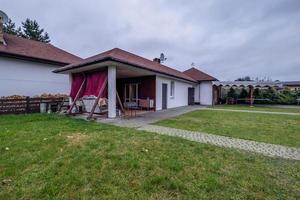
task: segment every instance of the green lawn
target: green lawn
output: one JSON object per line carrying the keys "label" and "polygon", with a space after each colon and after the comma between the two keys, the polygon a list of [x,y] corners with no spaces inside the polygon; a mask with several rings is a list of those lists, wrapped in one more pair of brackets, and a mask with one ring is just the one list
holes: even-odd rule
{"label": "green lawn", "polygon": [[300,147],[300,116],[278,115],[255,113],[250,113],[207,110],[201,110],[192,112],[173,118],[161,121],[157,123],[159,125],[176,128],[202,132],[220,135],[257,141],[275,144],[278,144],[296,147]]}
{"label": "green lawn", "polygon": [[271,158],[236,150],[222,148],[188,141],[178,138],[165,136],[128,129],[78,120],[55,115],[48,115],[35,114],[31,115],[0,116],[0,199],[157,199],[300,199],[300,162],[282,159]]}
{"label": "green lawn", "polygon": [[258,105],[251,107],[248,105],[216,105],[211,108],[227,109],[240,110],[246,110],[261,111],[278,112],[296,113],[300,113],[300,106],[291,108],[281,108],[268,106]]}

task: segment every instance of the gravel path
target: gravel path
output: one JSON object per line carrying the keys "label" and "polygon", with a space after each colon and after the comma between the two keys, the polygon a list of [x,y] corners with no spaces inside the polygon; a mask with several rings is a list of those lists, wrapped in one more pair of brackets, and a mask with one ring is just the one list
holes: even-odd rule
{"label": "gravel path", "polygon": [[267,156],[274,157],[279,157],[287,159],[300,160],[300,148],[287,147],[285,146],[271,144],[240,139],[233,138],[198,132],[184,130],[172,128],[164,127],[153,125],[146,125],[137,129],[156,133],[164,135],[180,137],[185,139],[202,143],[210,144],[223,147],[234,148],[262,154]]}

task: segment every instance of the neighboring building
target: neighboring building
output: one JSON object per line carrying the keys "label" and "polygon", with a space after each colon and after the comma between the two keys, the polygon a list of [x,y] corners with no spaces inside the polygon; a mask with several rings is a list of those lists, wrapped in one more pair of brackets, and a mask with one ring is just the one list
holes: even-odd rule
{"label": "neighboring building", "polygon": [[[83,60],[81,62],[63,67],[54,70],[55,73],[68,74],[70,75],[73,85],[79,88],[79,86],[75,77],[81,74],[88,74],[102,72],[107,74],[108,80],[107,92],[108,94],[108,117],[116,117],[116,98],[119,94],[121,101],[124,105],[135,103],[142,99],[148,99],[152,100],[155,110],[159,110],[189,105],[194,104],[195,100],[201,103],[208,105],[212,105],[212,80],[216,80],[216,79],[196,69],[190,69],[197,72],[198,76],[193,78],[188,71],[184,73],[161,64],[158,58],[155,61],[149,60],[139,56],[117,48],[105,52]],[[96,84],[91,80],[87,81],[88,87],[92,88],[91,84]],[[95,87],[99,87],[98,83]],[[199,97],[199,91],[200,93],[200,100]]]}
{"label": "neighboring building", "polygon": [[290,81],[286,82],[281,82],[284,88],[286,88],[290,90],[291,91],[300,91],[300,81]]}
{"label": "neighboring building", "polygon": [[82,59],[52,45],[23,38],[12,35],[6,34],[2,32],[3,25],[0,19],[0,96],[21,95],[31,96],[38,95],[45,93],[57,94],[58,93],[69,94],[69,77],[55,74],[51,72],[59,67],[78,62],[82,60]]}
{"label": "neighboring building", "polygon": [[198,82],[198,84],[195,88],[195,102],[196,104],[207,105],[212,105],[213,101],[213,81],[217,81],[217,79],[195,68],[191,68],[183,72],[185,74],[192,78]]}

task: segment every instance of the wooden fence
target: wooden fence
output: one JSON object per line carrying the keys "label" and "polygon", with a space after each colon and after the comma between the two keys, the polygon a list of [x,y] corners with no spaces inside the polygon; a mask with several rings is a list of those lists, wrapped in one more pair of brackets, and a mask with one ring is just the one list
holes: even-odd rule
{"label": "wooden fence", "polygon": [[61,103],[63,103],[64,99],[63,97],[53,98],[34,98],[26,97],[24,98],[4,99],[0,99],[0,115],[3,114],[9,114],[30,113],[39,113],[40,111],[40,104],[42,103],[46,103],[47,110],[50,106],[50,109],[57,110]]}

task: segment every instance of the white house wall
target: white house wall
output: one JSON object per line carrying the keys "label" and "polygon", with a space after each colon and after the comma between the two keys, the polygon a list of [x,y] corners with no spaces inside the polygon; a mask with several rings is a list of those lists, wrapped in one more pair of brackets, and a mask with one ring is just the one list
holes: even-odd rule
{"label": "white house wall", "polygon": [[59,67],[52,65],[21,60],[17,59],[0,57],[0,96],[19,95],[31,96],[38,95],[45,93],[57,94],[58,93],[64,94],[68,94],[70,88],[68,75],[56,74],[51,71]]}
{"label": "white house wall", "polygon": [[195,98],[194,96],[195,100],[195,103],[199,104],[200,102],[200,84],[197,84],[195,87]]}
{"label": "white house wall", "polygon": [[200,88],[199,86],[200,92],[200,104],[203,105],[212,105],[212,99],[213,101],[212,92],[212,82],[210,81],[204,81],[199,84]]}
{"label": "white house wall", "polygon": [[[165,83],[169,86],[166,87],[168,88],[167,91],[167,108],[172,108],[177,107],[184,106],[188,105],[188,89],[189,87],[193,87],[193,85],[185,82],[174,79],[162,77],[160,76],[156,76],[156,110],[161,110],[162,108],[162,84]],[[170,93],[171,87],[170,89],[171,81],[174,81],[175,85],[174,97],[172,97],[171,98]]]}

